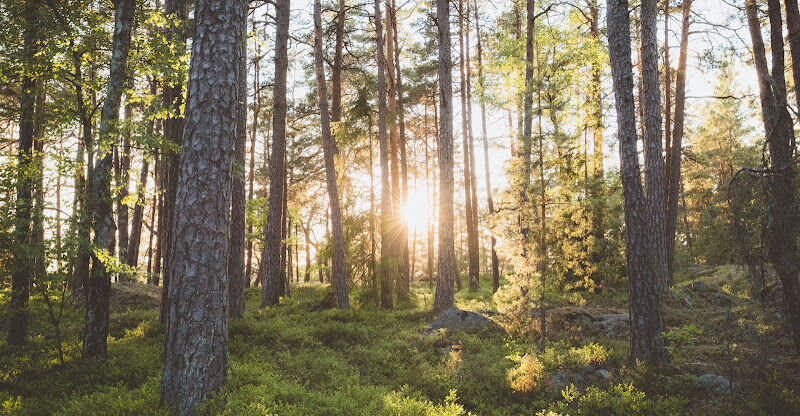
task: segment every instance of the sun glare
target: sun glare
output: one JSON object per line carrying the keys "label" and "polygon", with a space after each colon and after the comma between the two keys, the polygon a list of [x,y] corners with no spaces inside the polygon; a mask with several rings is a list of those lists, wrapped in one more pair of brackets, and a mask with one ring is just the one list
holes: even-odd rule
{"label": "sun glare", "polygon": [[427,196],[423,190],[414,190],[409,193],[405,213],[409,229],[416,229],[416,232],[423,234],[427,232],[427,223],[429,214],[429,205]]}

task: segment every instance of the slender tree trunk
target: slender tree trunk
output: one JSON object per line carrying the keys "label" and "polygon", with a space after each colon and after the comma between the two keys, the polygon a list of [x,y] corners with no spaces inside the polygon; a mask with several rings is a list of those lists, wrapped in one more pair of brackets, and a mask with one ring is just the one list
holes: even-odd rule
{"label": "slender tree trunk", "polygon": [[439,230],[438,277],[433,310],[443,310],[453,306],[454,296],[453,285],[457,274],[454,247],[453,210],[453,191],[454,185],[453,162],[453,127],[452,88],[452,65],[449,15],[449,0],[436,0],[439,54],[438,75],[439,82],[440,120],[438,145],[440,180],[439,197]]}
{"label": "slender tree trunk", "polygon": [[232,1],[216,0],[198,0],[195,4],[195,34],[193,39],[186,108],[185,145],[181,152],[171,248],[174,260],[170,264],[169,308],[165,328],[165,343],[161,384],[161,398],[184,415],[194,415],[195,407],[225,384],[227,376],[227,344],[228,324],[227,311],[228,287],[227,276],[231,194],[234,158],[239,120],[241,82],[236,65],[240,65],[247,3],[243,0]]}
{"label": "slender tree trunk", "polygon": [[[254,91],[253,102],[253,121],[250,133],[250,152],[248,179],[248,191],[247,202],[253,201],[254,195],[255,160],[256,156],[255,150],[258,127],[258,122],[261,105],[260,82],[260,67],[261,53],[260,42],[256,41],[256,55],[254,61],[254,68],[253,87]],[[252,223],[248,222],[246,231],[247,239],[247,252],[245,278],[245,288],[250,287],[252,279],[253,243],[251,237],[253,230]],[[256,36],[255,16],[252,21],[254,37]],[[254,284],[258,285],[258,279]]]}
{"label": "slender tree trunk", "polygon": [[425,174],[426,196],[428,203],[427,228],[426,226],[427,244],[426,246],[427,250],[427,278],[429,286],[432,290],[434,277],[433,273],[434,261],[434,252],[433,209],[433,200],[432,187],[430,173],[430,152],[428,138],[429,127],[428,112],[428,107],[426,102],[424,105],[424,130],[425,166]]}
{"label": "slender tree trunk", "polygon": [[387,96],[386,73],[386,56],[383,49],[383,30],[381,22],[380,0],[374,0],[376,35],[376,57],[378,73],[377,77],[378,95],[378,126],[380,149],[381,186],[381,219],[380,223],[381,245],[381,254],[379,274],[381,279],[380,294],[380,304],[382,308],[389,309],[393,307],[393,289],[397,267],[396,260],[393,255],[394,238],[392,208],[392,197],[390,181],[389,160],[390,145],[387,135]]}
{"label": "slender tree trunk", "polygon": [[482,42],[480,28],[480,22],[477,1],[474,7],[474,9],[477,44],[478,62],[478,78],[480,85],[481,97],[480,95],[481,116],[482,136],[484,156],[485,179],[487,192],[487,203],[490,225],[490,237],[492,284],[492,290],[494,294],[499,288],[499,263],[495,247],[496,245],[496,240],[492,223],[495,211],[490,171],[487,130],[485,88],[485,80],[483,72],[483,65]]}
{"label": "slender tree trunk", "polygon": [[662,334],[664,330],[659,283],[666,272],[664,257],[664,242],[663,212],[663,165],[656,160],[661,158],[660,117],[661,108],[658,97],[657,49],[655,44],[656,32],[656,6],[654,0],[644,0],[642,4],[643,45],[642,50],[644,95],[655,93],[655,97],[643,97],[648,135],[644,138],[647,148],[645,164],[648,200],[643,193],[637,149],[636,113],[633,94],[633,87],[629,9],[627,0],[608,0],[608,24],[609,50],[616,104],[621,171],[625,209],[626,239],[626,255],[628,268],[631,327],[631,358],[658,366],[667,359]]}
{"label": "slender tree trunk", "polygon": [[310,224],[306,224],[303,228],[304,235],[306,264],[304,276],[304,282],[309,284],[310,280],[310,270],[311,266],[310,247]]}
{"label": "slender tree trunk", "polygon": [[[228,270],[228,316],[238,318],[243,316],[245,308],[244,292],[245,288],[245,219],[246,215],[245,172],[247,136],[247,42],[246,25],[243,24],[238,65],[238,103],[236,126],[236,131],[231,198],[231,219],[229,235]],[[242,7],[243,14],[242,21],[246,23],[248,7]]]}
{"label": "slender tree trunk", "polygon": [[[18,151],[17,200],[16,198],[14,239],[16,248],[14,252],[14,269],[12,273],[12,281],[8,334],[8,343],[12,346],[23,346],[27,338],[29,314],[28,304],[32,274],[33,261],[29,247],[32,241],[31,216],[33,193],[33,180],[28,167],[33,164],[34,118],[34,109],[37,92],[37,80],[31,76],[32,70],[26,70],[22,77],[20,95],[19,142]],[[37,47],[36,32],[36,22],[38,18],[38,1],[28,0],[24,4],[25,25],[23,32],[23,45],[26,64],[32,66]]]}
{"label": "slender tree trunk", "polygon": [[[171,253],[172,236],[174,228],[174,209],[179,172],[179,151],[166,156],[163,162],[164,166],[162,170],[163,207],[160,211],[160,229],[159,243],[162,247],[158,252],[163,259],[161,321],[165,322],[168,305],[167,305],[172,258]],[[182,71],[175,71],[166,74],[163,83],[163,97],[165,107],[170,111],[170,115],[164,121],[164,139],[180,150],[182,146],[185,120],[181,113],[181,109],[184,100],[182,92],[185,80]],[[171,57],[177,65],[181,65],[179,58],[185,53],[188,31],[188,19],[187,0],[165,0],[165,13],[170,16],[173,24],[167,31],[166,37],[174,46],[177,56]]]}
{"label": "slender tree trunk", "polygon": [[[131,229],[128,248],[127,264],[135,268],[138,264],[142,225],[146,200],[147,183],[149,171],[149,162],[147,153],[142,152],[142,163],[139,180],[137,184],[136,197],[131,223]],[[154,119],[149,119],[147,126],[147,133],[151,136],[154,132]],[[151,79],[149,83],[150,92],[154,97],[156,93],[156,86],[155,81]],[[152,104],[148,112],[153,112],[156,110]]]}
{"label": "slender tree trunk", "polygon": [[370,200],[369,233],[370,231],[370,262],[369,264],[371,277],[374,284],[374,288],[377,294],[378,284],[376,277],[376,244],[375,209],[374,175],[373,146],[373,138],[372,133],[373,127],[372,116],[371,111],[368,117],[368,129],[367,131],[369,147],[369,166],[370,186],[369,190]]}
{"label": "slender tree trunk", "polygon": [[[112,207],[111,184],[112,152],[98,152],[95,169],[91,177],[94,241],[94,250],[92,254],[92,268],[91,277],[87,283],[87,298],[82,352],[85,358],[102,359],[107,356],[107,342],[109,319],[109,303],[111,275],[105,260],[98,256],[98,250],[105,250],[107,255],[114,256],[114,247],[115,227]],[[111,145],[117,141],[116,133],[119,120],[119,109],[128,67],[128,54],[134,17],[135,0],[118,0],[115,5],[115,27],[112,46],[112,51],[106,95],[101,113],[99,136],[99,143]]]}
{"label": "slender tree trunk", "polygon": [[395,79],[397,98],[397,121],[399,128],[399,139],[398,143],[400,159],[400,176],[401,186],[400,213],[397,217],[401,219],[400,224],[398,244],[401,257],[400,268],[400,274],[397,287],[397,296],[400,301],[408,301],[410,292],[408,222],[405,214],[408,196],[408,167],[406,147],[405,118],[402,77],[401,73],[400,52],[397,27],[396,8],[395,1],[391,0],[392,6],[391,21],[393,33],[395,71]]}
{"label": "slender tree trunk", "polygon": [[[603,111],[604,105],[601,91],[602,87],[602,70],[601,63],[595,58],[591,64],[591,79],[589,87],[589,117],[592,134],[593,149],[592,156],[592,180],[590,188],[591,208],[591,232],[592,240],[590,256],[595,263],[601,264],[606,254],[605,249],[605,215],[606,205],[604,171],[604,130]],[[593,41],[599,45],[601,41],[598,0],[589,0],[590,19],[590,34]]]}
{"label": "slender tree trunk", "polygon": [[332,98],[330,114],[330,120],[333,122],[340,122],[342,118],[342,85],[341,81],[344,39],[344,35],[346,15],[346,0],[338,0],[338,7],[336,19],[335,47],[331,81],[332,89]]}
{"label": "slender tree trunk", "polygon": [[470,31],[470,0],[466,0],[466,9],[462,18],[465,23],[465,53],[464,60],[466,79],[467,114],[467,135],[469,142],[469,175],[464,178],[470,182],[470,201],[469,208],[473,211],[469,217],[468,232],[469,285],[472,292],[480,289],[480,245],[477,190],[477,181],[474,138],[472,127],[473,116],[472,111],[472,83],[471,60]]}
{"label": "slender tree trunk", "polygon": [[273,129],[272,149],[270,165],[270,181],[269,200],[266,236],[265,243],[261,258],[264,265],[259,270],[259,279],[263,281],[263,286],[261,306],[264,307],[277,304],[280,296],[279,289],[280,272],[281,222],[282,202],[284,190],[286,142],[286,132],[285,128],[287,108],[286,95],[286,81],[288,66],[288,42],[290,14],[290,0],[276,0],[276,21],[277,25],[275,42],[275,76],[273,96],[274,100],[273,119],[272,123]]}
{"label": "slender tree trunk", "polygon": [[334,157],[337,153],[335,140],[331,133],[330,118],[328,110],[328,104],[326,80],[324,70],[321,13],[321,5],[320,0],[314,0],[314,35],[315,67],[318,101],[320,112],[323,150],[332,226],[333,264],[332,277],[338,309],[349,309],[350,305],[348,290],[347,268],[345,261],[345,245],[343,232],[342,215],[340,205],[337,181],[337,175]]}
{"label": "slender tree trunk", "polygon": [[[123,125],[121,129],[122,135],[122,146],[119,150],[119,168],[118,183],[115,184],[120,188],[117,202],[118,234],[118,243],[119,251],[118,256],[120,263],[127,264],[129,245],[129,209],[125,202],[129,194],[130,171],[131,133],[129,126]],[[124,106],[123,115],[124,123],[128,123],[131,116],[131,105],[126,102]],[[124,276],[124,280],[128,280],[135,276]]]}
{"label": "slender tree trunk", "polygon": [[[680,48],[675,87],[675,114],[673,130],[667,138],[667,143],[672,142],[667,151],[667,169],[668,175],[665,179],[666,197],[666,241],[668,273],[665,289],[673,282],[674,254],[676,235],[676,228],[678,213],[678,202],[681,184],[681,161],[682,141],[684,133],[686,76],[689,30],[692,0],[683,0],[682,11],[683,15]],[[669,132],[670,125],[668,117],[666,124],[666,131]],[[667,77],[667,92],[671,83],[671,79]]]}
{"label": "slender tree trunk", "polygon": [[[160,163],[157,157],[154,162],[154,171],[153,178],[154,186],[150,219],[150,223],[148,247],[147,254],[148,258],[147,269],[147,282],[156,286],[159,284],[159,274],[152,269],[154,253],[153,240],[157,230],[156,217],[156,212],[160,206],[159,201],[159,189],[158,185],[159,171],[159,167]],[[157,248],[154,256],[158,258]]]}

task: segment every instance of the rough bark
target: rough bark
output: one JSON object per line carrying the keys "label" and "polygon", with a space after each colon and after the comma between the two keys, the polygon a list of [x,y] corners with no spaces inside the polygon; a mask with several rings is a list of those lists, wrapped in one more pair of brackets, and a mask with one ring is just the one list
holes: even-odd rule
{"label": "rough bark", "polygon": [[343,231],[342,216],[338,191],[336,167],[334,158],[337,152],[335,140],[331,133],[330,116],[328,109],[327,87],[324,69],[321,12],[321,5],[320,0],[315,0],[314,7],[314,37],[315,67],[318,101],[320,111],[322,138],[327,189],[331,214],[333,251],[332,280],[338,309],[349,309],[350,305],[348,290],[347,268],[345,261],[345,245]]}
{"label": "rough bark", "polygon": [[[235,148],[233,166],[233,175],[231,199],[231,219],[229,236],[230,240],[228,258],[228,316],[238,318],[243,316],[245,308],[244,290],[245,286],[245,233],[246,201],[244,172],[246,159],[247,131],[247,57],[246,32],[242,33],[240,46],[241,50],[238,63],[238,91]],[[246,21],[247,8],[244,7],[242,20]]]}
{"label": "rough bark", "polygon": [[280,282],[281,222],[285,176],[286,138],[286,131],[285,127],[287,110],[286,83],[288,64],[288,44],[290,12],[290,0],[276,0],[276,19],[274,90],[273,89],[274,104],[272,125],[273,129],[272,147],[269,167],[270,171],[270,185],[265,244],[262,253],[261,258],[264,265],[259,270],[259,278],[263,283],[261,307],[278,304],[280,295],[278,290]]}
{"label": "rough bark", "polygon": [[[659,283],[666,271],[664,262],[658,260],[664,258],[663,245],[663,221],[660,229],[654,226],[658,221],[654,219],[663,212],[663,204],[650,205],[643,192],[637,150],[636,112],[634,104],[629,10],[627,0],[608,0],[608,21],[609,49],[618,124],[619,149],[625,211],[626,236],[631,326],[631,358],[658,366],[666,360],[666,352],[661,334],[664,330]],[[655,80],[655,94],[658,94],[657,53],[655,49],[655,1],[645,0],[642,7],[645,44],[643,53],[646,83],[650,89]],[[649,194],[657,194],[658,179],[651,176],[663,177],[663,164],[654,163],[656,158],[661,158],[660,133],[651,131],[645,139],[649,156],[645,159]],[[654,126],[653,120],[660,117],[660,107],[658,97],[644,100],[650,118],[648,128],[660,130],[660,125]],[[653,142],[657,136],[658,144]],[[663,198],[663,187],[660,191]]]}
{"label": "rough bark", "polygon": [[[87,295],[82,351],[84,358],[103,359],[107,354],[107,342],[109,319],[110,272],[106,263],[110,257],[104,259],[97,255],[99,250],[105,251],[107,256],[114,256],[115,228],[112,205],[111,186],[112,153],[107,151],[102,153],[98,152],[94,170],[91,177],[91,201],[93,212],[94,249],[92,255],[92,267],[91,276],[86,285]],[[115,4],[115,22],[112,43],[112,52],[105,98],[101,112],[100,125],[98,131],[98,139],[102,149],[104,144],[112,148],[117,139],[121,98],[127,73],[128,59],[135,7],[135,0],[118,0]]]}
{"label": "rough bark", "polygon": [[770,27],[770,44],[772,52],[772,74],[768,70],[764,44],[755,0],[746,0],[747,18],[752,41],[754,62],[758,78],[763,121],[769,154],[768,179],[768,190],[766,216],[767,254],[775,269],[784,289],[784,302],[788,310],[789,322],[793,332],[795,345],[800,349],[800,280],[798,276],[797,240],[799,217],[794,186],[795,175],[793,158],[794,138],[791,116],[788,111],[784,71],[785,70],[781,10],[778,0],[769,0],[767,4]]}
{"label": "rough bark", "polygon": [[440,181],[439,188],[439,224],[438,271],[437,284],[433,308],[438,311],[452,307],[454,299],[454,282],[457,274],[454,249],[453,204],[454,177],[453,168],[453,121],[452,92],[452,65],[449,15],[449,0],[436,0],[436,6],[437,14],[436,19],[438,38],[438,52],[439,62],[438,66],[439,100],[440,107],[438,144]]}
{"label": "rough bark", "polygon": [[342,84],[341,82],[344,39],[344,35],[346,14],[346,0],[338,0],[338,8],[336,18],[335,47],[331,81],[332,89],[330,116],[331,122],[340,122],[342,118]]}
{"label": "rough bark", "polygon": [[[165,322],[168,296],[172,258],[171,253],[171,246],[173,230],[174,207],[177,190],[177,184],[179,173],[179,151],[182,147],[185,119],[181,111],[184,101],[182,92],[185,79],[171,74],[166,74],[163,84],[163,95],[164,105],[170,112],[170,116],[164,120],[164,139],[173,145],[176,150],[164,159],[162,173],[163,206],[161,210],[159,232],[160,230],[158,257],[163,259],[162,288],[161,321]],[[186,48],[188,31],[187,27],[188,19],[187,0],[165,0],[165,13],[171,17],[172,25],[168,28],[166,36],[173,46],[173,51],[177,55],[172,57],[177,64],[177,58],[183,55]],[[176,73],[182,74],[181,70]]]}
{"label": "rough bark", "polygon": [[[37,82],[33,75],[32,67],[27,69],[21,78],[18,157],[18,174],[16,186],[17,195],[15,213],[14,239],[16,248],[14,252],[14,268],[12,272],[8,335],[8,343],[12,346],[22,346],[26,343],[29,315],[28,304],[32,274],[32,258],[29,246],[32,240],[31,217],[34,181],[29,171],[33,161],[34,121],[34,109],[37,93],[36,89]],[[36,23],[38,12],[38,1],[28,0],[24,5],[25,25],[23,32],[23,46],[26,64],[31,65],[36,52]]]}
{"label": "rough bark", "polygon": [[[129,126],[122,126],[122,145],[119,149],[119,172],[116,185],[120,188],[117,203],[119,262],[127,264],[129,245],[129,208],[124,202],[129,194],[130,171],[131,133]],[[131,105],[126,102],[123,112],[124,121],[127,122],[131,116]],[[125,280],[134,276],[124,276]]]}
{"label": "rough bark", "polygon": [[[250,133],[250,153],[248,177],[248,194],[247,198],[248,202],[253,200],[254,196],[254,187],[255,165],[256,154],[255,151],[259,115],[261,107],[260,78],[260,67],[261,53],[260,42],[255,42],[256,46],[256,56],[254,60],[254,69],[253,86],[254,90],[253,105],[253,121]],[[245,280],[245,288],[250,287],[252,278],[253,242],[250,237],[253,232],[253,228],[252,223],[247,222],[247,250]],[[255,18],[253,17],[252,22],[253,30],[255,33]],[[254,284],[258,285],[258,279]]]}
{"label": "rough bark", "polygon": [[227,303],[228,291],[227,277],[231,195],[234,153],[238,120],[240,81],[237,68],[241,61],[246,1],[198,0],[195,4],[195,34],[193,40],[186,103],[185,145],[181,151],[178,183],[173,222],[171,276],[165,334],[161,388],[161,398],[184,415],[194,414],[195,406],[220,389],[227,377]]}
{"label": "rough bark", "polygon": [[389,167],[389,140],[387,136],[387,96],[386,73],[386,56],[383,49],[383,30],[381,21],[380,0],[374,0],[376,35],[376,48],[378,100],[378,126],[380,150],[381,187],[380,216],[381,252],[379,276],[381,281],[380,290],[380,304],[382,308],[389,309],[393,308],[393,289],[397,266],[393,253],[394,237],[392,215],[392,198]]}

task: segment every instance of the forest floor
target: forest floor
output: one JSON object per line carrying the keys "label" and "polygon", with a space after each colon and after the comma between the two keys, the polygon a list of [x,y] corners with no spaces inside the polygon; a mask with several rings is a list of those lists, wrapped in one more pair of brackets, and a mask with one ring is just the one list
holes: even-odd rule
{"label": "forest floor", "polygon": [[[377,310],[362,303],[368,297],[354,292],[353,303],[361,308],[349,311],[334,311],[331,292],[326,284],[297,284],[279,307],[259,311],[259,289],[248,290],[246,317],[229,322],[230,371],[227,386],[201,410],[201,414],[260,415],[662,415],[800,415],[800,367],[781,315],[780,303],[774,300],[761,305],[748,299],[742,271],[733,265],[714,268],[698,267],[678,273],[677,283],[663,301],[672,362],[659,374],[628,365],[628,334],[624,319],[608,326],[604,317],[627,313],[626,288],[608,288],[599,293],[571,293],[548,310],[548,341],[542,346],[536,331],[540,326],[528,311],[522,319],[501,307],[499,313],[488,284],[479,292],[457,292],[457,307],[482,312],[512,331],[490,330],[422,335],[422,331],[436,318],[429,310],[433,296],[425,281],[413,284],[413,301],[394,311]],[[159,403],[160,362],[164,332],[158,317],[159,289],[138,283],[113,284],[108,360],[99,363],[80,359],[80,336],[83,319],[81,299],[67,294],[61,327],[64,362],[60,361],[46,304],[38,293],[31,300],[33,336],[28,346],[15,350],[0,340],[0,415],[154,415],[171,413]],[[732,391],[700,383],[702,374],[718,375],[733,381]],[[0,330],[5,333],[8,314],[8,288],[0,289]]]}

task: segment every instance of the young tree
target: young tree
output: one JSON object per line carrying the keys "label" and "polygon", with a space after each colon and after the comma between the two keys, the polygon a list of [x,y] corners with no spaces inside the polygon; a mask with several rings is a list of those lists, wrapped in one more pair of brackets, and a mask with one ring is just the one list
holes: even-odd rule
{"label": "young tree", "polygon": [[439,185],[439,226],[438,271],[437,284],[433,309],[439,311],[452,307],[454,299],[454,283],[457,273],[455,259],[453,217],[453,196],[454,184],[453,161],[453,132],[452,83],[452,65],[450,33],[450,13],[448,0],[436,0],[439,55],[438,71],[440,112],[439,117],[439,138],[438,143],[440,184]]}
{"label": "young tree", "polygon": [[347,268],[345,262],[345,243],[343,233],[342,216],[337,185],[337,176],[334,158],[337,152],[335,139],[331,136],[330,116],[328,110],[327,88],[324,70],[322,29],[321,16],[321,5],[320,0],[314,0],[314,36],[315,68],[318,100],[320,112],[322,137],[328,195],[331,214],[333,249],[333,256],[332,275],[338,309],[348,309],[350,305],[348,291]]}
{"label": "young tree", "polygon": [[656,0],[643,0],[641,7],[642,45],[642,103],[645,116],[645,164],[646,196],[642,188],[637,149],[636,115],[634,106],[629,9],[627,0],[608,0],[608,21],[609,50],[616,104],[621,172],[624,197],[630,306],[631,336],[631,358],[658,366],[666,360],[666,351],[662,334],[664,327],[661,305],[660,282],[665,281],[666,267],[664,216],[663,162],[661,147],[661,112],[658,73],[658,58],[656,36]]}
{"label": "young tree", "polygon": [[275,65],[273,99],[273,140],[269,167],[270,173],[269,205],[267,215],[266,238],[261,258],[263,266],[259,268],[259,278],[263,283],[261,307],[278,304],[281,293],[281,240],[283,201],[286,173],[286,123],[287,105],[286,82],[288,67],[288,45],[290,14],[290,0],[276,0],[276,7]]}
{"label": "young tree", "polygon": [[245,1],[199,0],[195,4],[195,35],[193,39],[186,108],[185,145],[182,149],[173,224],[171,276],[165,334],[161,388],[161,398],[184,415],[194,414],[194,407],[225,383],[227,375],[227,278],[232,170],[237,137],[240,85],[239,67],[244,33]]}
{"label": "young tree", "polygon": [[94,249],[92,253],[92,269],[91,276],[87,283],[87,296],[82,354],[86,358],[101,359],[106,357],[109,316],[109,302],[111,278],[111,263],[114,253],[115,231],[111,191],[112,149],[117,140],[120,104],[128,68],[128,59],[135,8],[135,0],[118,0],[115,4],[115,27],[112,42],[112,51],[106,95],[101,113],[100,126],[98,132],[99,143],[97,157],[91,179],[92,183],[91,203],[93,208]]}

